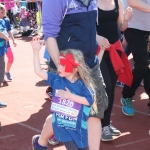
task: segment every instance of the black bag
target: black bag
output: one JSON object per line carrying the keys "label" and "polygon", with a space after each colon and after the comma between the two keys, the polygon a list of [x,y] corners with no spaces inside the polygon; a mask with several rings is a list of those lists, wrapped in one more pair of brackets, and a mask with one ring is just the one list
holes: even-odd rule
{"label": "black bag", "polygon": [[22,36],[30,36],[33,31],[34,30],[28,30],[24,32],[23,31]]}

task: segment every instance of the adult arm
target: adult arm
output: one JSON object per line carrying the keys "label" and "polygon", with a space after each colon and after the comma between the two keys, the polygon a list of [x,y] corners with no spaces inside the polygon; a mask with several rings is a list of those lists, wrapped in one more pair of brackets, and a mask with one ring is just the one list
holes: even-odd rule
{"label": "adult arm", "polygon": [[43,30],[44,34],[44,38],[46,42],[46,46],[50,55],[50,56],[54,63],[56,67],[58,66],[59,58],[59,51],[56,39],[60,30],[60,26],[64,16],[66,9],[66,0],[45,0],[43,1],[42,18]]}
{"label": "adult arm", "polygon": [[141,0],[128,0],[129,6],[137,9],[138,10],[145,12],[150,12],[150,4],[147,4]]}
{"label": "adult arm", "polygon": [[125,11],[124,13],[124,11],[123,4],[121,0],[118,0],[119,10],[118,25],[118,26],[121,31],[125,31],[127,29],[128,25],[128,21],[131,19],[132,15],[132,8],[128,7]]}

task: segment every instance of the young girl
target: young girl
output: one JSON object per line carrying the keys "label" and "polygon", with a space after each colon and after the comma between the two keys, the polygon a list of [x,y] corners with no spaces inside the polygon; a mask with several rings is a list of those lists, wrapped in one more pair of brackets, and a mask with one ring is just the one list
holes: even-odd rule
{"label": "young girl", "polygon": [[[9,20],[6,18],[6,10],[4,6],[5,5],[1,5],[0,3],[0,19],[4,20],[1,22],[0,23],[1,27],[2,25],[4,29],[3,32],[6,36],[11,38],[13,42],[14,47],[16,47],[16,44],[13,36],[11,32],[11,28]],[[11,67],[13,63],[14,58],[12,50],[8,41],[7,48],[7,53],[6,53],[8,60],[6,67],[6,71],[5,74],[8,80],[12,80],[12,78],[10,72],[9,72]]]}
{"label": "young girl", "polygon": [[26,7],[25,6],[21,6],[21,11],[19,15],[19,18],[21,18],[20,26],[22,27],[24,32],[26,31],[28,26],[29,26],[28,13],[26,10]]}
{"label": "young girl", "polygon": [[[94,85],[88,69],[84,61],[83,54],[79,51],[70,49],[60,52],[58,70],[58,75],[50,72],[47,73],[42,70],[40,66],[39,55],[39,51],[42,46],[40,43],[39,38],[35,37],[31,43],[33,51],[34,59],[34,70],[37,75],[43,79],[53,88],[52,99],[51,111],[53,112],[53,127],[54,135],[55,139],[59,141],[64,143],[67,149],[68,150],[87,150],[88,148],[87,122],[91,107],[93,103],[93,112],[97,112],[97,108],[93,98],[94,96]],[[38,143],[39,135],[35,135],[32,140],[33,146],[33,150],[47,150],[47,145],[41,145]]]}

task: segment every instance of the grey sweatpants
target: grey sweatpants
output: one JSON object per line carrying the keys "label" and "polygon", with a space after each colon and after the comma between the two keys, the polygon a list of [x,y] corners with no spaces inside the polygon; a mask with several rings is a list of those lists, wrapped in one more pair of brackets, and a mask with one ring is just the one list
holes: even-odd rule
{"label": "grey sweatpants", "polygon": [[0,85],[3,81],[4,79],[5,67],[5,63],[3,55],[1,58],[0,56]]}

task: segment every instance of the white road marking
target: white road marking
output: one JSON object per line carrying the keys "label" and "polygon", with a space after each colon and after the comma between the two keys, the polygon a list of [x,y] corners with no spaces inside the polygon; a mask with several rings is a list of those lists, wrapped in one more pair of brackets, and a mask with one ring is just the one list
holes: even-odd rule
{"label": "white road marking", "polygon": [[15,136],[13,133],[12,135],[0,136],[0,139],[3,139]]}
{"label": "white road marking", "polygon": [[132,142],[122,144],[114,146],[116,147],[116,148],[130,145],[135,144],[140,142],[144,142],[145,141],[150,140],[150,138],[146,138],[148,139],[144,139]]}

